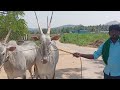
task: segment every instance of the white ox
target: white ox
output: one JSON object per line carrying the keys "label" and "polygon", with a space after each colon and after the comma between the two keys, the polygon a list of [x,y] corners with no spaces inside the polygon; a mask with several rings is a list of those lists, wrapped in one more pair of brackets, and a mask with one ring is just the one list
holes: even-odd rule
{"label": "white ox", "polygon": [[0,60],[2,65],[4,62],[4,69],[7,75],[8,79],[13,79],[19,77],[21,77],[25,79],[26,77],[26,62],[25,57],[23,53],[24,52],[17,52],[23,49],[21,48],[23,47],[16,45],[18,44],[14,41],[9,41],[7,45],[5,45],[3,49],[4,49],[2,53],[1,52],[1,57],[0,58],[3,58]]}
{"label": "white ox", "polygon": [[5,46],[1,44],[0,47],[0,65],[4,63],[4,69],[7,75],[8,79],[14,79],[12,78],[22,77],[24,80],[26,77],[26,70],[29,70],[31,77],[32,77],[31,67],[35,64],[34,63],[37,52],[35,48],[36,48],[36,44],[33,42],[26,42],[19,46],[20,45],[17,45],[16,41],[10,41],[10,43],[9,41],[7,45],[5,45]]}
{"label": "white ox", "polygon": [[32,69],[32,67],[35,63],[35,61],[36,59],[38,46],[34,43],[36,42],[30,41],[25,41],[24,43],[19,46],[22,46],[23,48],[23,53],[25,57],[26,61],[27,70],[29,70],[30,74],[30,75],[33,79]]}
{"label": "white ox", "polygon": [[[55,75],[56,64],[57,64],[59,57],[59,51],[55,44],[53,40],[58,40],[59,38],[59,36],[57,36],[50,38],[50,24],[48,30],[47,34],[44,34],[41,28],[39,26],[40,34],[40,41],[41,45],[39,49],[38,48],[37,58],[36,56],[36,61],[35,74],[37,78],[44,79],[54,79]],[[33,37],[35,40],[39,38],[37,37]]]}

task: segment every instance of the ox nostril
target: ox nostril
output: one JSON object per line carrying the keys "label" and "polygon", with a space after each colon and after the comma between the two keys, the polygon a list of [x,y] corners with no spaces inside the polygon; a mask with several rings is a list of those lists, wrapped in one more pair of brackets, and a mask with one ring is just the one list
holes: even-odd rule
{"label": "ox nostril", "polygon": [[42,59],[42,63],[45,64],[48,62],[45,58],[43,61]]}

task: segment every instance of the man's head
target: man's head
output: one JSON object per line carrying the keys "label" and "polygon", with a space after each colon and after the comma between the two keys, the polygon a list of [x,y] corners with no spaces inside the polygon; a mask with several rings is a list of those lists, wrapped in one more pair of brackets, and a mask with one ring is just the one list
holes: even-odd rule
{"label": "man's head", "polygon": [[120,26],[118,25],[111,25],[109,28],[109,32],[110,38],[114,39],[118,39],[118,38],[120,34]]}

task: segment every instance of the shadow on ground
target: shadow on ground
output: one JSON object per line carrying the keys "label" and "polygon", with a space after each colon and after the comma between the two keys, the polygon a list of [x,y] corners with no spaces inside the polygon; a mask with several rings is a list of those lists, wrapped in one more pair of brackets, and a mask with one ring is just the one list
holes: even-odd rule
{"label": "shadow on ground", "polygon": [[[104,66],[105,64],[104,63],[103,60],[98,60],[92,63],[99,64],[100,66],[98,66],[98,68],[103,68],[104,69]],[[100,71],[100,72],[95,72],[95,74],[97,74],[100,75],[98,76],[98,79],[103,79],[103,71]],[[101,65],[103,65],[102,67]],[[100,64],[102,64],[100,65]]]}
{"label": "shadow on ground", "polygon": [[[79,68],[67,68],[63,69],[60,69],[56,70],[56,76],[55,74],[57,80],[58,79],[64,79],[64,78],[64,74],[66,78],[65,79],[81,79],[81,75],[80,71],[81,73],[81,69]],[[82,71],[86,70],[86,68],[82,68]],[[78,72],[79,74],[77,74]],[[82,78],[84,78],[83,76]],[[76,74],[75,75],[75,73],[76,73]]]}

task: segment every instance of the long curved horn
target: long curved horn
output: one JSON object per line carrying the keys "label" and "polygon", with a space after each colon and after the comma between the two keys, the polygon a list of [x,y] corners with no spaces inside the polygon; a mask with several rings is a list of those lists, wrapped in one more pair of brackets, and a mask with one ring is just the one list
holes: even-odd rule
{"label": "long curved horn", "polygon": [[36,12],[34,11],[36,18],[39,30],[40,34],[44,34],[39,24]]}
{"label": "long curved horn", "polygon": [[9,31],[4,41],[4,43],[6,43],[9,37],[12,30],[9,30]]}
{"label": "long curved horn", "polygon": [[50,34],[51,24],[52,19],[53,15],[53,10],[51,16],[51,17],[48,28],[47,34]]}
{"label": "long curved horn", "polygon": [[48,15],[47,17],[47,29],[48,27]]}

